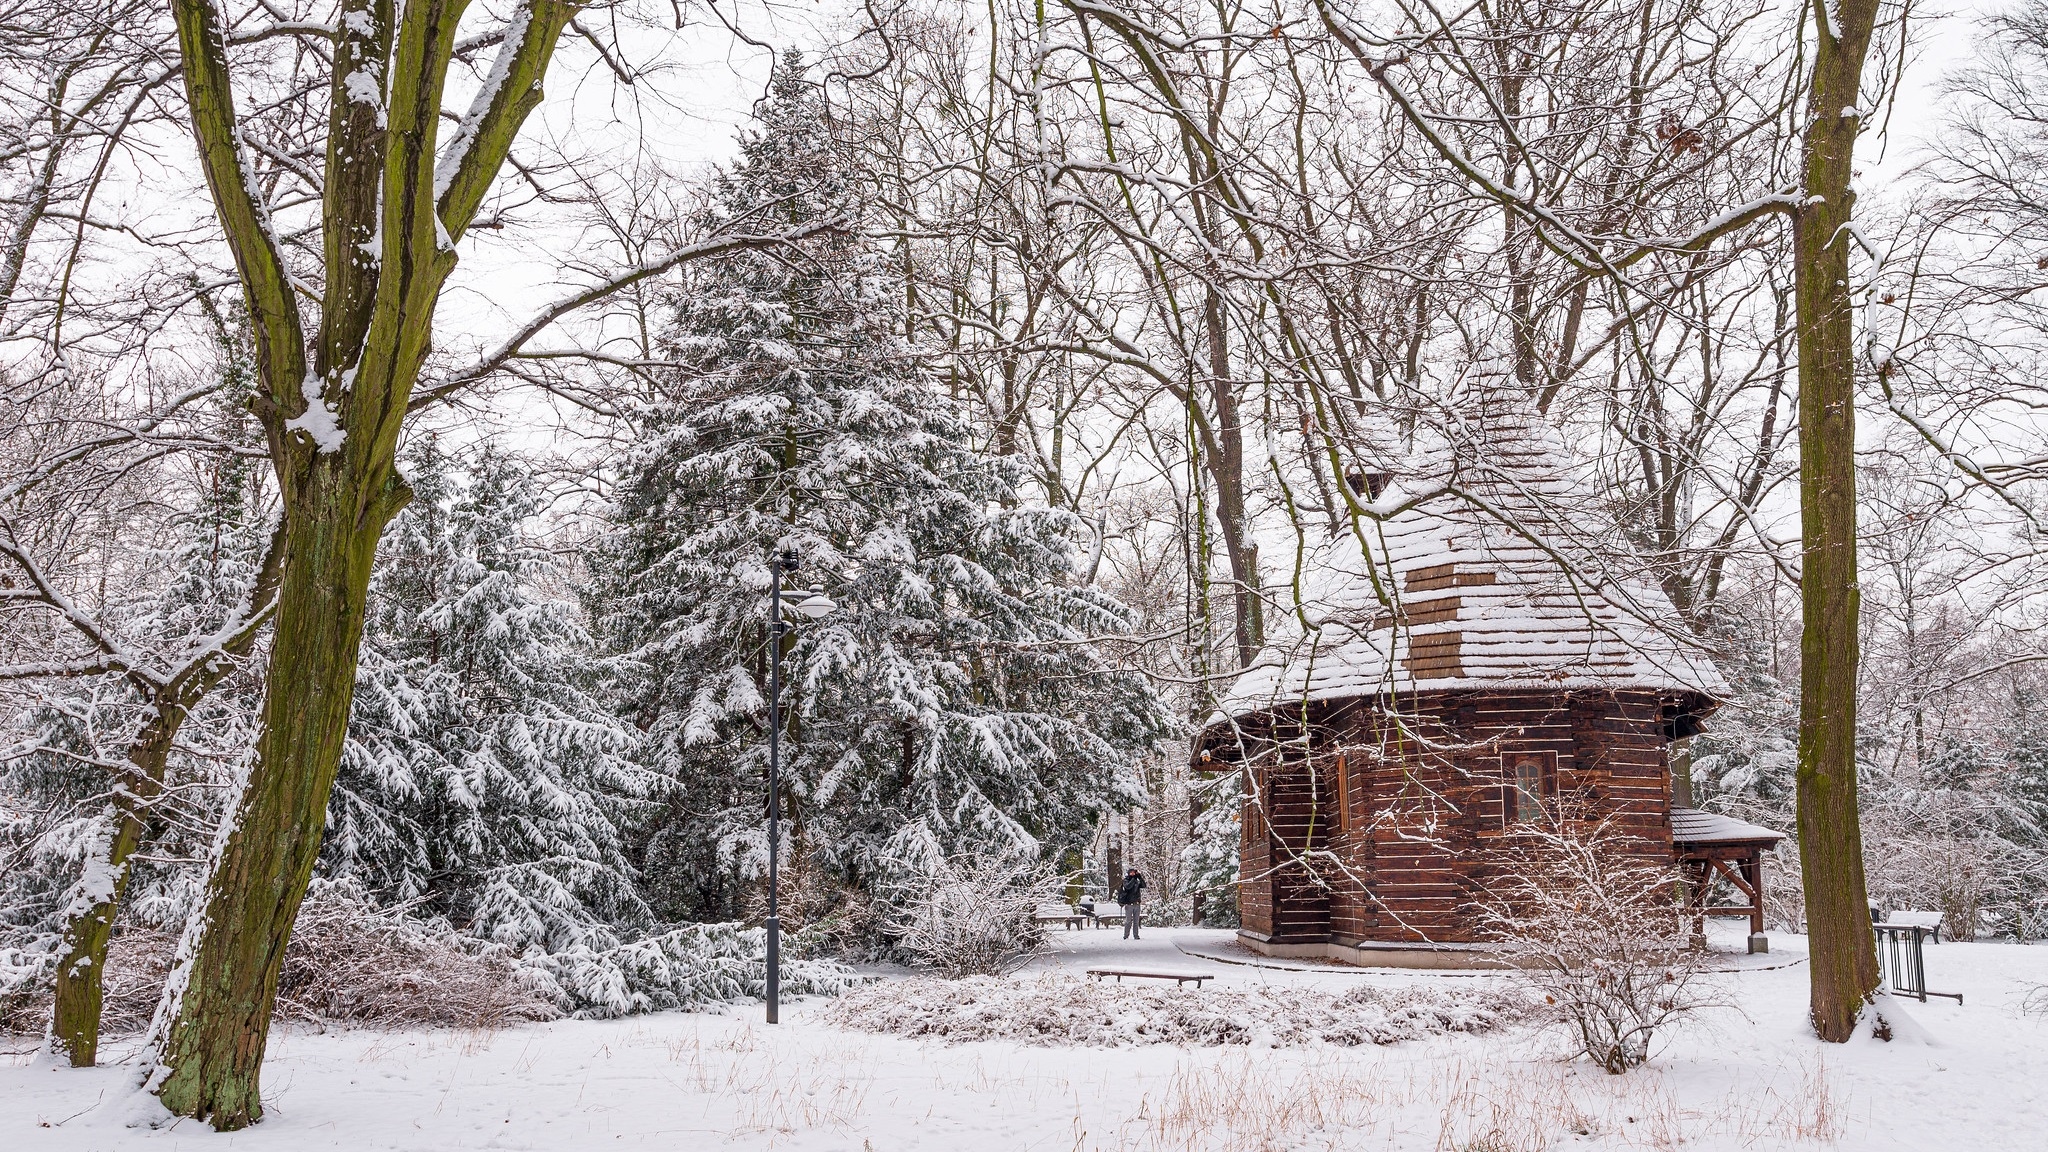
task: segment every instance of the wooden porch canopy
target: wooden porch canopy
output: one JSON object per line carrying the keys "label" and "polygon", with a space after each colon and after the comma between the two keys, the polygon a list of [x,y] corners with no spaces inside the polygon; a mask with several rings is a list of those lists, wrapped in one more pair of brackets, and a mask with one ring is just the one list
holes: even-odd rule
{"label": "wooden porch canopy", "polygon": [[[1762,855],[1784,838],[1782,833],[1728,817],[1691,808],[1671,808],[1674,853],[1687,880],[1687,892],[1696,931],[1703,931],[1704,916],[1748,917],[1752,937],[1764,933]],[[1707,906],[1707,895],[1717,874],[1730,882],[1747,902],[1740,905]]]}

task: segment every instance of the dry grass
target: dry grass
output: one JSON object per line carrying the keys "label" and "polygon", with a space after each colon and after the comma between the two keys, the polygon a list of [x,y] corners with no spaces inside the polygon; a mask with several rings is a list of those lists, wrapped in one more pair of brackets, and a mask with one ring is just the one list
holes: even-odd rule
{"label": "dry grass", "polygon": [[733,1105],[731,1136],[767,1133],[787,1135],[814,1130],[848,1131],[863,1117],[875,1078],[872,1065],[855,1046],[833,1046],[807,1051],[778,1051],[763,1043],[750,1028],[707,1039],[700,1033],[660,1040],[671,1062],[679,1067],[678,1081],[705,1096],[728,1101]]}
{"label": "dry grass", "polygon": [[1078,1145],[1099,1152],[1300,1152],[1307,1149],[1432,1148],[1437,1152],[1543,1152],[1583,1141],[1593,1147],[1672,1152],[1709,1147],[1777,1148],[1834,1146],[1843,1138],[1845,1125],[1835,1090],[1823,1066],[1786,1070],[1778,1083],[1739,1087],[1703,1107],[1685,1107],[1655,1069],[1630,1078],[1614,1078],[1544,1060],[1523,1060],[1504,1052],[1478,1063],[1465,1055],[1414,1060],[1342,1058],[1294,1062],[1253,1053],[1231,1053],[1220,1059],[1183,1062],[1160,1089],[1144,1093],[1133,1113],[1109,1136]]}
{"label": "dry grass", "polygon": [[[442,1027],[489,1030],[513,1023],[559,1018],[561,1011],[509,958],[478,949],[449,932],[439,931],[335,891],[318,891],[303,905],[281,971],[276,1017],[300,1023],[381,1028]],[[149,1024],[178,942],[173,932],[129,927],[111,940],[104,982],[101,1035],[112,1038],[140,1033]],[[39,1035],[48,1027],[52,993],[47,978],[34,995],[11,998],[0,1024],[15,1034]]]}

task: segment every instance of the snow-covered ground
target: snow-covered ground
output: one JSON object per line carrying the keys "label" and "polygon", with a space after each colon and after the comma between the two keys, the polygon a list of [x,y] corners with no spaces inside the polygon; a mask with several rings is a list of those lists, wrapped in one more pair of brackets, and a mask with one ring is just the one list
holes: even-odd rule
{"label": "snow-covered ground", "polygon": [[[139,1148],[428,1149],[766,1148],[860,1152],[1136,1149],[1413,1149],[1482,1152],[1546,1149],[2027,1149],[2048,1146],[2048,1021],[2019,1010],[2028,989],[2048,981],[2048,946],[1938,945],[1927,951],[1930,984],[1967,997],[1906,1008],[1933,1041],[1820,1045],[1802,1025],[1807,982],[1800,938],[1775,936],[1773,951],[1720,978],[1730,1005],[1672,1042],[1644,1071],[1622,1078],[1558,1061],[1551,1040],[1527,1030],[1483,1037],[1453,1036],[1380,1048],[1051,1048],[992,1042],[950,1045],[855,1033],[822,1024],[816,1004],[797,1005],[772,1029],[751,1009],[720,1015],[674,1013],[608,1022],[564,1021],[484,1033],[283,1032],[273,1038],[265,1071],[266,1122],[225,1137],[189,1123],[152,1130],[163,1114],[133,1090],[132,1067],[71,1071],[18,1055],[0,1069],[0,1148],[90,1150]],[[1158,929],[1134,944],[1107,930],[1055,934],[1060,950],[1039,972],[1111,963],[1216,974],[1217,982],[1344,988],[1357,981],[1467,983],[1496,977],[1360,970],[1294,971],[1216,962],[1186,950],[1232,957],[1227,933]]]}

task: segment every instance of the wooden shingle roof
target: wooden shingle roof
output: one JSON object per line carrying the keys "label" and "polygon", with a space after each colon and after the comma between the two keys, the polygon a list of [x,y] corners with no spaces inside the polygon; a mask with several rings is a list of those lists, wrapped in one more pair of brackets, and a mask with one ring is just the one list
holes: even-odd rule
{"label": "wooden shingle roof", "polygon": [[1341,535],[1304,560],[1302,607],[1309,633],[1272,645],[1227,689],[1211,722],[1313,701],[1431,691],[1648,688],[1711,700],[1727,692],[1725,680],[1689,635],[1663,592],[1641,576],[1642,562],[1615,549],[1613,526],[1572,480],[1568,452],[1555,430],[1512,390],[1501,388],[1477,398],[1428,474],[1398,478],[1390,496],[1434,494],[1371,526],[1364,537]]}
{"label": "wooden shingle roof", "polygon": [[1699,846],[1749,844],[1770,845],[1784,839],[1784,834],[1726,816],[1686,807],[1672,807],[1671,812],[1673,844],[1680,848]]}

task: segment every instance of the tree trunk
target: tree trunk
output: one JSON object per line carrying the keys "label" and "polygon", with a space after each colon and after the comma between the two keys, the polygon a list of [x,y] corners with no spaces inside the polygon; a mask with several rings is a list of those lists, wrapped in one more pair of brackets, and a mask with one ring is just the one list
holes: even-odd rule
{"label": "tree trunk", "polygon": [[[434,306],[456,262],[455,249],[486,196],[525,118],[543,99],[541,84],[561,33],[580,6],[573,0],[523,0],[507,26],[492,75],[445,150],[437,137],[463,0],[414,0],[396,8],[374,0],[344,0],[332,73],[322,231],[327,264],[319,336],[310,367],[296,287],[259,188],[242,162],[243,138],[220,13],[206,0],[173,0],[190,120],[212,198],[249,307],[262,392],[253,406],[268,432],[283,505],[283,574],[256,760],[232,804],[217,844],[200,916],[189,926],[152,1030],[160,1041],[152,1084],[166,1108],[228,1131],[261,1118],[258,1079],[281,961],[319,849],[328,797],[345,741],[371,567],[380,533],[410,494],[393,463],[419,373],[431,347]],[[384,61],[381,103],[357,99],[351,62]]]}
{"label": "tree trunk", "polygon": [[1795,241],[1803,552],[1801,587],[1803,613],[1800,732],[1796,780],[1797,822],[1808,919],[1812,1024],[1823,1041],[1845,1042],[1879,977],[1868,913],[1857,798],[1855,751],[1858,658],[1853,318],[1849,261],[1854,202],[1850,187],[1859,119],[1860,78],[1877,7],[1876,0],[1841,0],[1831,28],[1825,8],[1820,8],[1803,159],[1805,201],[1797,216]]}
{"label": "tree trunk", "polygon": [[166,682],[148,689],[154,713],[132,741],[127,758],[133,767],[117,785],[112,813],[117,823],[97,863],[101,881],[94,900],[74,904],[62,934],[64,951],[56,979],[51,1036],[53,1046],[65,1054],[74,1068],[94,1066],[102,1012],[104,971],[112,926],[130,878],[132,858],[151,831],[150,807],[162,793],[176,737],[193,708],[231,671],[230,658],[244,656],[253,645],[264,616],[277,591],[283,556],[283,529],[272,534],[242,616],[242,629],[215,650],[199,649],[192,660]]}
{"label": "tree trunk", "polygon": [[364,493],[339,454],[321,454],[286,504],[284,572],[255,765],[228,815],[200,916],[189,931],[164,1002],[175,1011],[164,1037],[158,1095],[172,1112],[210,1121],[219,1130],[239,1129],[261,1118],[259,1076],[283,953],[318,854],[329,794],[345,740],[372,561],[381,530],[406,493],[393,472],[382,493]]}
{"label": "tree trunk", "polygon": [[1256,542],[1252,539],[1245,494],[1243,429],[1239,401],[1231,374],[1227,332],[1219,290],[1211,286],[1206,290],[1203,307],[1206,342],[1210,364],[1210,384],[1215,413],[1215,446],[1204,456],[1217,490],[1216,513],[1231,571],[1237,668],[1249,667],[1264,642],[1263,603]]}
{"label": "tree trunk", "polygon": [[102,1010],[104,970],[113,922],[130,877],[130,863],[147,830],[146,809],[161,791],[171,748],[186,712],[182,707],[161,708],[139,734],[128,752],[133,771],[122,781],[111,809],[115,825],[104,851],[87,865],[90,874],[99,876],[97,885],[84,887],[72,905],[62,934],[63,952],[56,976],[51,1043],[75,1068],[95,1065]]}

